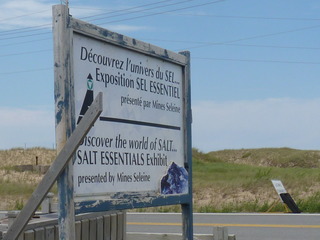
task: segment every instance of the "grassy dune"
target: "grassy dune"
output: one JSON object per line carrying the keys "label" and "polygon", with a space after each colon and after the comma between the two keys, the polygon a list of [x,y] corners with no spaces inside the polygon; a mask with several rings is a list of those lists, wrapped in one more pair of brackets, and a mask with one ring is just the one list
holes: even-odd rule
{"label": "grassy dune", "polygon": [[[273,149],[268,148],[264,149],[253,149],[227,150],[205,153],[193,148],[193,175],[194,211],[199,212],[265,212],[273,206],[272,211],[285,211],[283,205],[278,202],[278,196],[271,183],[270,179],[280,179],[286,188],[304,212],[320,212],[320,151],[308,151],[285,148],[279,148]],[[43,175],[35,172],[18,172],[14,166],[19,165],[35,165],[37,156],[39,165],[49,165],[55,158],[55,150],[40,148],[20,149],[22,148],[13,149],[0,151],[0,210],[7,210],[21,208],[31,194]],[[173,206],[138,210],[141,211],[179,211],[179,206]]]}
{"label": "grassy dune", "polygon": [[13,148],[15,149],[3,150],[0,151],[0,210],[9,210],[14,209],[21,208],[30,196],[43,176],[42,174],[36,172],[32,172],[28,171],[22,172],[16,170],[15,166],[20,165],[36,165],[37,161],[39,165],[50,165],[55,158],[56,154],[55,150],[42,148],[32,148],[28,149],[18,148]]}
{"label": "grassy dune", "polygon": [[[266,212],[272,205],[278,201],[278,197],[271,182],[271,179],[278,179],[282,181],[286,189],[296,201],[302,210],[308,212],[320,212],[320,174],[319,169],[320,155],[320,151],[306,151],[284,148],[278,149],[258,149],[236,150],[228,150],[212,152],[205,154],[193,149],[194,190],[195,210],[201,212]],[[283,205],[278,203],[271,211],[284,211]]]}

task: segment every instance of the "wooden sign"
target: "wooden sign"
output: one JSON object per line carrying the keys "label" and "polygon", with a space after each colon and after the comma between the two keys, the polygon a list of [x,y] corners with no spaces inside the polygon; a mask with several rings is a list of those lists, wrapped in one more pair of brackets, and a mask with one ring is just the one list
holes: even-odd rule
{"label": "wooden sign", "polygon": [[75,213],[92,212],[180,204],[182,208],[183,218],[183,238],[193,239],[192,200],[192,170],[190,78],[190,52],[176,53],[76,19],[68,15],[67,6],[59,5],[53,8],[54,18],[55,62],[56,132],[58,150],[61,149],[66,139],[82,120],[88,108],[99,92],[103,92],[103,112],[77,150],[72,165],[66,168],[58,182],[59,194],[61,201],[60,208],[62,219],[59,223],[67,223],[68,216],[72,215],[72,205],[75,201]]}

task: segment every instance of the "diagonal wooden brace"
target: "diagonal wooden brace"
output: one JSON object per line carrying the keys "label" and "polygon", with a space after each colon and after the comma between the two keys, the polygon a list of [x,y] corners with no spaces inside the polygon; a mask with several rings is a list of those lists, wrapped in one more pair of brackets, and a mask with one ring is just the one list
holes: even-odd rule
{"label": "diagonal wooden brace", "polygon": [[102,93],[99,93],[85,114],[81,121],[72,134],[68,139],[65,145],[58,155],[30,198],[27,203],[9,229],[4,237],[4,240],[12,240],[17,239],[38,207],[53,185],[60,174],[66,166],[71,159],[78,147],[97,119],[100,115],[103,110],[102,97]]}

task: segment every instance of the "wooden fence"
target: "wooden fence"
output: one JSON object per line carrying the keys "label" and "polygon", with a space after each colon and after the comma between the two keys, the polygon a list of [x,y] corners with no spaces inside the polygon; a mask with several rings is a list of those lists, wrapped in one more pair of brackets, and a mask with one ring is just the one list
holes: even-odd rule
{"label": "wooden fence", "polygon": [[[75,226],[76,230],[76,240],[126,240],[126,215],[124,211],[104,212],[76,215],[76,222]],[[52,217],[57,215],[48,214],[43,216],[43,220],[34,220],[29,223],[26,227],[24,232],[19,236],[18,240],[59,240],[59,234],[58,221],[56,217],[52,218]],[[5,233],[0,231],[0,240]]]}

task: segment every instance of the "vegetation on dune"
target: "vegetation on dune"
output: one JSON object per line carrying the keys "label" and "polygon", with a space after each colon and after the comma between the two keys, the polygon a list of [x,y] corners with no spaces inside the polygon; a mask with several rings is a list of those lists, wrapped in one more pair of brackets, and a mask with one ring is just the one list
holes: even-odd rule
{"label": "vegetation on dune", "polygon": [[41,165],[50,165],[53,160],[55,159],[56,155],[56,151],[52,149],[43,148],[37,147],[33,148],[26,148],[28,149],[20,148],[16,148],[5,150],[0,150],[0,167],[20,165],[25,165],[29,164],[34,165],[36,164],[36,157],[38,157],[38,164]]}
{"label": "vegetation on dune", "polygon": [[[284,206],[280,202],[271,182],[272,179],[278,179],[282,181],[287,190],[293,197],[304,212],[319,212],[320,204],[320,175],[319,168],[320,151],[307,151],[285,148],[278,149],[254,149],[228,150],[206,153],[202,153],[196,149],[193,149],[193,178],[195,202],[195,210],[201,212],[265,212],[271,209],[273,211],[284,211]],[[206,188],[206,192],[201,190]],[[203,201],[204,197],[208,201]]]}
{"label": "vegetation on dune", "polygon": [[[304,212],[320,212],[320,174],[319,170],[320,160],[320,151],[309,151],[286,148],[267,148],[263,149],[253,149],[225,150],[205,153],[193,148],[193,184],[194,212],[265,212],[269,210],[283,212],[285,209],[271,183],[271,179],[278,179],[282,181],[287,190],[296,201],[300,209]],[[21,209],[29,196],[44,175],[36,172],[18,172],[14,166],[28,164],[34,165],[37,161],[41,165],[49,165],[54,159],[56,155],[55,150],[42,148],[33,148],[27,149],[18,148],[0,151],[0,210]],[[161,207],[136,210],[143,211],[175,212],[180,211],[180,206]]]}
{"label": "vegetation on dune", "polygon": [[230,150],[226,150],[211,152],[207,154],[209,158],[211,157],[214,159],[219,159],[224,162],[239,163],[244,163],[249,165],[260,166],[274,167],[287,168],[295,167],[308,168],[316,168],[320,167],[320,151],[300,150],[288,148],[262,148],[258,149],[252,149]]}

